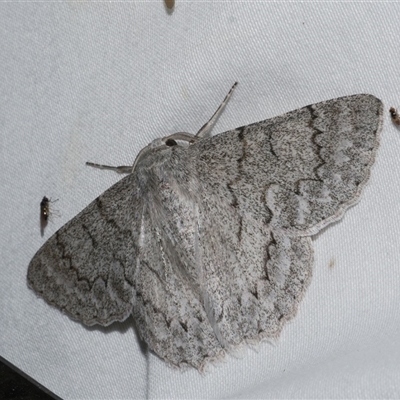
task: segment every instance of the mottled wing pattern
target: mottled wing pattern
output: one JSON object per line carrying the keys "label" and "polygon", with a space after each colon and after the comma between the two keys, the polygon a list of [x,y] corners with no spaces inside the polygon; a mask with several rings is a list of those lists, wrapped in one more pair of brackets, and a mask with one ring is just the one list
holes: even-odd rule
{"label": "mottled wing pattern", "polygon": [[225,201],[221,198],[222,186],[218,197],[213,196],[212,192],[203,191],[199,220],[199,240],[197,262],[202,269],[201,291],[204,305],[208,318],[219,341],[227,352],[244,343],[256,343],[262,339],[273,339],[278,337],[285,323],[296,314],[298,306],[310,282],[312,275],[313,253],[311,237],[291,237],[279,230],[271,230],[264,221],[255,217],[249,209],[243,210],[229,202],[231,192],[227,189]]}
{"label": "mottled wing pattern", "polygon": [[131,174],[118,182],[95,200],[80,213],[55,233],[39,250],[31,261],[28,270],[28,285],[50,304],[60,309],[71,317],[88,325],[98,324],[107,326],[114,321],[122,321],[131,314],[133,302],[133,279],[138,250],[138,241],[142,211],[142,201],[138,194],[135,174]]}
{"label": "mottled wing pattern", "polygon": [[135,299],[133,314],[140,335],[154,352],[172,365],[177,366],[190,365],[201,370],[206,360],[221,359],[225,351],[217,339],[204,308],[201,293],[201,268],[196,257],[196,249],[198,245],[198,188],[191,178],[185,164],[186,149],[176,145],[173,152],[167,150],[164,161],[161,154],[150,155],[137,168],[137,173],[141,178],[140,185],[145,205],[141,223],[138,260],[134,277]]}
{"label": "mottled wing pattern", "polygon": [[244,341],[249,342],[278,336],[284,322],[293,317],[311,279],[313,255],[311,240],[308,236],[341,217],[346,209],[357,201],[368,178],[378,145],[382,119],[382,103],[371,95],[356,95],[312,105],[266,121],[230,131],[196,143],[189,150],[191,159],[196,160],[192,173],[201,184],[199,230],[198,263],[203,269],[203,281],[202,292],[205,308],[219,341],[228,349]]}
{"label": "mottled wing pattern", "polygon": [[[180,240],[180,236],[168,231],[167,219],[154,221],[150,205],[144,213],[141,247],[134,283],[136,298],[133,310],[133,315],[141,337],[155,353],[172,365],[177,366],[190,365],[201,370],[205,360],[215,360],[221,358],[225,352],[214,333],[203,306],[198,283],[189,275],[188,269],[195,266],[191,262],[189,252],[183,251],[178,243],[174,243],[174,239]],[[195,220],[185,219],[182,224],[187,226],[196,224]]]}
{"label": "mottled wing pattern", "polygon": [[[375,159],[382,124],[383,106],[380,100],[371,95],[353,95],[308,106],[268,120],[226,132],[209,139],[210,143],[202,140],[194,150],[199,150],[193,157],[198,160],[199,176],[207,176],[208,182],[207,190],[217,186],[219,190],[227,189],[230,193],[232,206],[239,208],[242,214],[251,213],[254,218],[263,220],[272,228],[281,229],[290,234],[311,235],[317,233],[321,228],[341,217],[346,209],[357,202],[370,174],[370,169]],[[220,184],[223,176],[225,185]],[[210,152],[210,145],[216,150]]]}
{"label": "mottled wing pattern", "polygon": [[[311,279],[313,254],[310,238],[290,238],[279,232],[273,233],[265,222],[256,218],[251,208],[245,217],[240,217],[240,209],[232,205],[233,197],[225,182],[231,175],[229,160],[236,160],[228,155],[225,161],[229,166],[220,171],[222,179],[218,182],[199,177],[199,167],[192,154],[185,149],[177,146],[165,161],[139,167],[139,175],[145,177],[145,210],[143,215],[138,268],[135,274],[136,301],[133,311],[141,336],[158,355],[174,365],[190,364],[201,370],[208,361],[220,358],[224,353],[245,342],[254,343],[264,338],[277,338],[285,322],[295,314],[300,300]],[[222,164],[209,165],[213,170]],[[212,164],[214,150],[210,148]]]}

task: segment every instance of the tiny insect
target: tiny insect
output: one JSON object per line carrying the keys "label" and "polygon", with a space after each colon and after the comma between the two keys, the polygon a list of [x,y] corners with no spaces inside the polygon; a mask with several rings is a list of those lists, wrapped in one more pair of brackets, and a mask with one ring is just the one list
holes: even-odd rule
{"label": "tiny insect", "polygon": [[392,121],[394,123],[397,125],[400,125],[400,115],[398,113],[397,109],[396,109],[393,107],[392,106],[389,110]]}
{"label": "tiny insect", "polygon": [[49,218],[53,215],[54,215],[58,214],[57,210],[52,210],[50,204],[55,202],[59,200],[57,199],[53,201],[45,196],[44,196],[40,203],[40,223],[41,233],[43,237],[44,231],[45,227],[46,228]]}

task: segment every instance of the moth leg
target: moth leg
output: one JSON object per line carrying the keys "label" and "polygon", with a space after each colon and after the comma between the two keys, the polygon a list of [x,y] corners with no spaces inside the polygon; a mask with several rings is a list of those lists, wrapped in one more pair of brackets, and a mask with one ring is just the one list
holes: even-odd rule
{"label": "moth leg", "polygon": [[86,165],[90,166],[95,168],[102,169],[112,170],[118,173],[123,173],[128,174],[132,173],[133,167],[131,166],[116,166],[118,167],[113,166],[103,165],[90,162],[86,162]]}
{"label": "moth leg", "polygon": [[238,83],[239,82],[235,82],[226,96],[223,101],[207,123],[203,125],[203,126],[198,132],[196,135],[197,138],[201,138],[208,137],[210,136],[210,132],[214,124],[219,117],[225,106],[229,100],[234,90]]}

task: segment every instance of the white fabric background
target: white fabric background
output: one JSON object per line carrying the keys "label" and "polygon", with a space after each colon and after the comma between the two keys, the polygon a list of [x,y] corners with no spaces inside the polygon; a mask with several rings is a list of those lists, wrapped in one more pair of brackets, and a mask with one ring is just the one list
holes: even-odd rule
{"label": "white fabric background", "polygon": [[[25,2],[0,4],[0,46],[2,78],[0,82],[1,169],[0,278],[0,354],[64,399],[193,398],[390,398],[400,397],[400,276],[399,265],[400,209],[400,131],[391,123],[387,108],[400,106],[400,3],[337,3],[195,2],[177,0],[173,14],[167,12],[161,0],[149,2]],[[378,158],[361,202],[346,213],[345,218],[316,236],[314,278],[296,317],[285,328],[279,341],[273,344],[266,343],[210,368],[204,376],[193,370],[182,372],[169,368],[139,341],[132,318],[107,328],[85,328],[49,306],[26,287],[27,264],[46,239],[122,176],[84,166],[86,160],[115,165],[132,164],[138,151],[153,139],[178,131],[196,132],[210,117],[236,79],[240,83],[214,130],[214,134],[320,101],[357,93],[372,93],[385,103],[385,121]],[[60,201],[53,205],[62,215],[50,222],[42,239],[39,228],[39,203],[44,194]]]}

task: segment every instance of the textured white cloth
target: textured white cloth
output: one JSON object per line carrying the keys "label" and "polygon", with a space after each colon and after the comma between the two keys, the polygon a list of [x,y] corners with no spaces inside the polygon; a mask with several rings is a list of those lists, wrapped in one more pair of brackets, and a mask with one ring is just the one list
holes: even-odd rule
{"label": "textured white cloth", "polygon": [[[121,177],[116,174],[85,167],[86,160],[114,165],[132,164],[138,151],[153,139],[178,131],[196,132],[208,120],[235,81],[240,83],[214,130],[214,134],[274,116],[316,102],[354,93],[370,93],[383,100],[386,112],[390,106],[400,106],[400,75],[399,71],[400,3],[348,3],[186,2],[177,0],[174,12],[169,14],[161,0],[150,2],[79,2],[0,3],[1,53],[0,107],[1,141],[0,202],[2,206],[0,229],[0,354],[64,399],[193,398],[390,398],[400,397],[400,271],[399,267],[400,203],[400,134],[387,113],[376,163],[360,203],[346,213],[345,218],[316,236],[314,278],[296,317],[287,325],[276,344],[265,343],[209,368],[204,376],[195,370],[175,371],[147,350],[136,334],[133,319],[104,328],[85,328],[44,303],[25,285],[28,262],[43,243],[54,232]],[[51,220],[42,239],[39,224],[39,203],[44,195],[60,201],[53,205],[62,215]]]}

